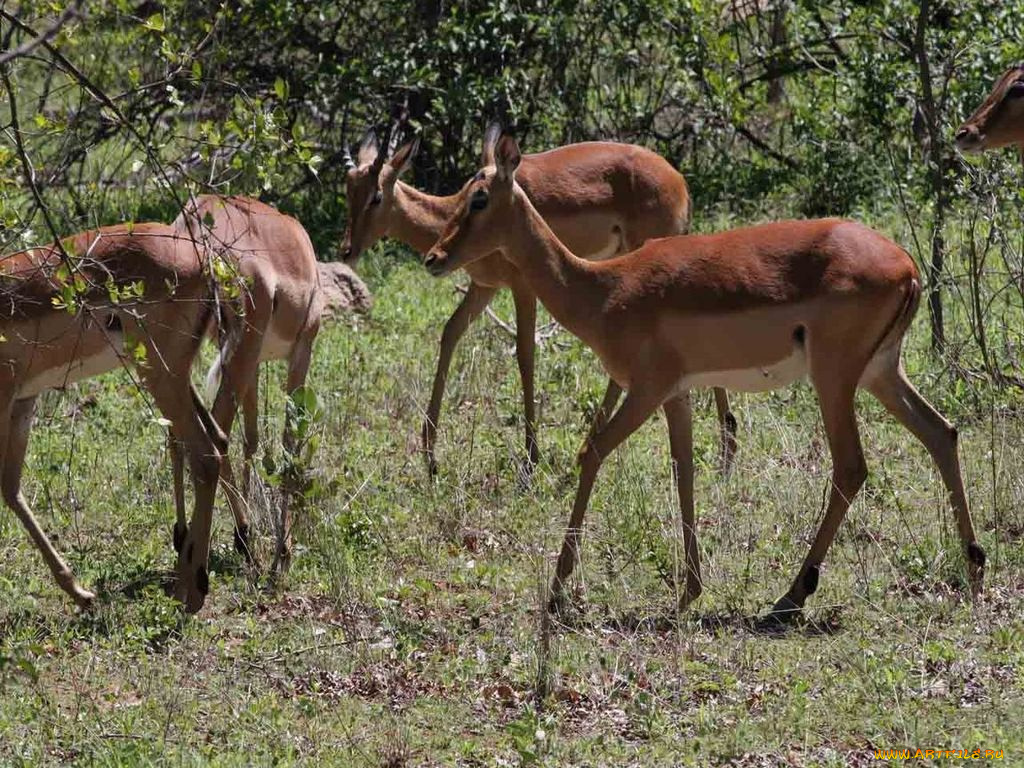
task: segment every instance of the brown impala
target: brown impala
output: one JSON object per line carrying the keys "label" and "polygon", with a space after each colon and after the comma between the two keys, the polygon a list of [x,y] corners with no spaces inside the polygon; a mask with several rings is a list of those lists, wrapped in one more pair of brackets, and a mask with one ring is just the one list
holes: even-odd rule
{"label": "brown impala", "polygon": [[497,144],[494,164],[481,170],[460,192],[455,213],[424,263],[433,275],[442,275],[496,251],[513,261],[554,318],[594,349],[611,377],[628,393],[621,407],[582,450],[579,486],[551,591],[554,606],[575,564],[585,510],[601,462],[661,406],[666,417],[682,515],[687,571],[684,605],[696,598],[702,589],[694,520],[692,436],[689,392],[692,387],[716,386],[745,391],[769,391],[808,376],[816,390],[833,461],[830,496],[824,520],[789,591],[773,606],[771,620],[792,618],[817,588],[820,566],[851,501],[867,476],[854,409],[854,391],[863,386],[928,447],[948,490],[967,557],[970,585],[975,594],[982,585],[984,554],[976,541],[959,469],[956,430],[928,404],[906,379],[900,360],[900,347],[920,299],[920,276],[909,254],[880,234],[857,223],[833,219],[782,222],[709,235],[674,237],[651,241],[628,255],[595,264],[577,258],[553,233],[514,178],[521,156],[515,140],[506,134]]}
{"label": "brown impala", "polygon": [[[219,427],[228,435],[240,403],[243,415],[243,486],[240,494],[226,453],[222,468],[223,484],[235,519],[235,547],[249,556],[246,504],[250,490],[252,457],[258,446],[258,376],[260,363],[267,360],[287,360],[286,393],[290,393],[304,385],[310,362],[313,342],[318,332],[323,304],[317,262],[308,234],[298,221],[253,198],[206,195],[190,201],[173,226],[192,235],[233,265],[242,281],[240,301],[223,303],[221,350],[208,377],[208,397],[217,393],[212,412]],[[291,550],[289,493],[282,494],[273,569],[288,567]],[[172,449],[177,517],[174,540],[177,547],[185,530],[182,464],[179,452]],[[285,446],[293,441],[286,421]],[[226,387],[215,388],[222,374]]]}
{"label": "brown impala", "polygon": [[81,607],[89,607],[95,596],[80,586],[35,519],[19,488],[36,399],[41,392],[114,369],[127,360],[142,359],[136,370],[188,456],[194,485],[195,507],[191,525],[183,534],[179,549],[177,595],[191,613],[202,606],[209,587],[207,567],[213,504],[222,457],[228,443],[190,384],[190,370],[214,307],[204,249],[165,224],[135,224],[87,231],[62,241],[71,263],[67,266],[56,244],[32,249],[0,258],[0,334],[0,458],[3,498],[21,520],[62,589]]}
{"label": "brown impala", "polygon": [[[689,223],[690,199],[684,178],[661,156],[638,146],[605,142],[587,142],[525,156],[519,174],[520,184],[553,229],[574,251],[596,261],[638,248],[646,240],[686,232]],[[434,244],[459,203],[460,196],[434,197],[403,183],[398,177],[410,166],[419,139],[401,146],[387,162],[372,132],[363,141],[347,180],[349,220],[342,252],[346,261],[354,262],[364,250],[384,236],[392,236],[423,254]],[[530,466],[537,461],[534,391],[536,297],[530,285],[514,265],[494,253],[464,266],[472,281],[466,295],[444,327],[431,397],[421,437],[431,475],[437,472],[435,452],[436,431],[447,375],[454,348],[471,323],[481,314],[502,286],[512,290],[516,314],[516,351],[523,388],[527,455]],[[723,439],[723,467],[727,471],[735,450],[735,424],[724,389],[714,390]],[[594,424],[599,427],[618,401],[622,389],[611,379]],[[500,127],[492,123],[484,138],[483,165],[493,164],[493,147],[500,134]]]}
{"label": "brown impala", "polygon": [[958,130],[955,137],[956,146],[963,152],[978,152],[1015,145],[1024,153],[1024,62],[1009,68],[999,78],[991,92],[974,113]]}

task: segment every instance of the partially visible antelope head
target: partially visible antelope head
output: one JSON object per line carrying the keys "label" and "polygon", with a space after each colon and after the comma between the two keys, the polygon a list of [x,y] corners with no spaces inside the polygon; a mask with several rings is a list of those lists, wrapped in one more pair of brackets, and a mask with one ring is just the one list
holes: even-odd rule
{"label": "partially visible antelope head", "polygon": [[1019,63],[1004,72],[986,99],[959,129],[955,136],[956,147],[966,153],[974,153],[1014,145],[1020,146],[1024,151],[1024,63]]}
{"label": "partially visible antelope head", "polygon": [[369,248],[386,235],[394,203],[395,186],[401,174],[410,167],[419,145],[419,136],[415,137],[398,148],[387,159],[388,147],[380,145],[372,128],[365,135],[358,149],[355,162],[346,152],[345,161],[348,169],[346,182],[348,211],[347,227],[340,249],[343,261],[354,265],[363,251]]}
{"label": "partially visible antelope head", "polygon": [[504,253],[515,200],[515,172],[523,158],[515,138],[498,130],[492,135],[490,127],[485,139],[483,160],[486,165],[459,192],[456,210],[437,242],[427,255],[424,264],[428,271],[435,276],[444,275],[495,252]]}

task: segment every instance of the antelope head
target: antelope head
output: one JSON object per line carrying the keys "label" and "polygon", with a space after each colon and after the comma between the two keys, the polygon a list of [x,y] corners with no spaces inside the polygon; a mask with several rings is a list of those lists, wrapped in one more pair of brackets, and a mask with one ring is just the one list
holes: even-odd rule
{"label": "antelope head", "polygon": [[986,99],[959,129],[955,136],[956,147],[966,153],[974,153],[1018,144],[1024,151],[1024,62],[1010,68],[1003,73]]}
{"label": "antelope head", "polygon": [[394,204],[395,186],[399,178],[411,165],[419,144],[418,136],[394,150],[388,158],[387,140],[382,147],[372,129],[364,137],[358,149],[356,159],[346,156],[347,174],[346,183],[348,210],[347,228],[340,249],[342,260],[354,265],[363,251],[369,248],[386,235]]}
{"label": "antelope head", "polygon": [[424,264],[433,276],[441,276],[495,252],[505,255],[507,237],[516,202],[515,172],[521,160],[521,152],[515,139],[507,134],[492,138],[490,128],[484,147],[484,162],[491,161],[461,189],[455,212],[443,231],[437,243],[427,255]]}

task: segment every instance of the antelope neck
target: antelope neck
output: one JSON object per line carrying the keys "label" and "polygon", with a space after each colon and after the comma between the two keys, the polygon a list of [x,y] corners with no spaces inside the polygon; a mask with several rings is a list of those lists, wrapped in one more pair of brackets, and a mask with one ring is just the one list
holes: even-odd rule
{"label": "antelope neck", "polygon": [[387,230],[387,235],[403,242],[424,255],[437,241],[446,223],[455,209],[457,202],[457,195],[447,196],[432,196],[398,180],[395,185],[393,214]]}
{"label": "antelope neck", "polygon": [[533,291],[555,319],[568,330],[586,341],[597,328],[597,321],[612,287],[605,269],[600,275],[589,262],[574,255],[557,237],[521,190],[517,189],[513,196],[514,223],[508,229],[506,256],[520,271]]}

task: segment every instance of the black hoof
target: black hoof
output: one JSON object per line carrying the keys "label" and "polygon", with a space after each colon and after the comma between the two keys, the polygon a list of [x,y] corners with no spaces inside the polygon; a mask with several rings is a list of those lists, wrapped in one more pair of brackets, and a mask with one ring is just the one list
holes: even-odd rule
{"label": "black hoof", "polygon": [[778,600],[768,614],[760,618],[757,622],[757,628],[762,631],[777,631],[791,626],[802,614],[802,606],[798,605],[788,594]]}
{"label": "black hoof", "polygon": [[173,529],[172,538],[173,546],[176,552],[180,554],[187,534],[187,527],[179,523],[175,523]]}

